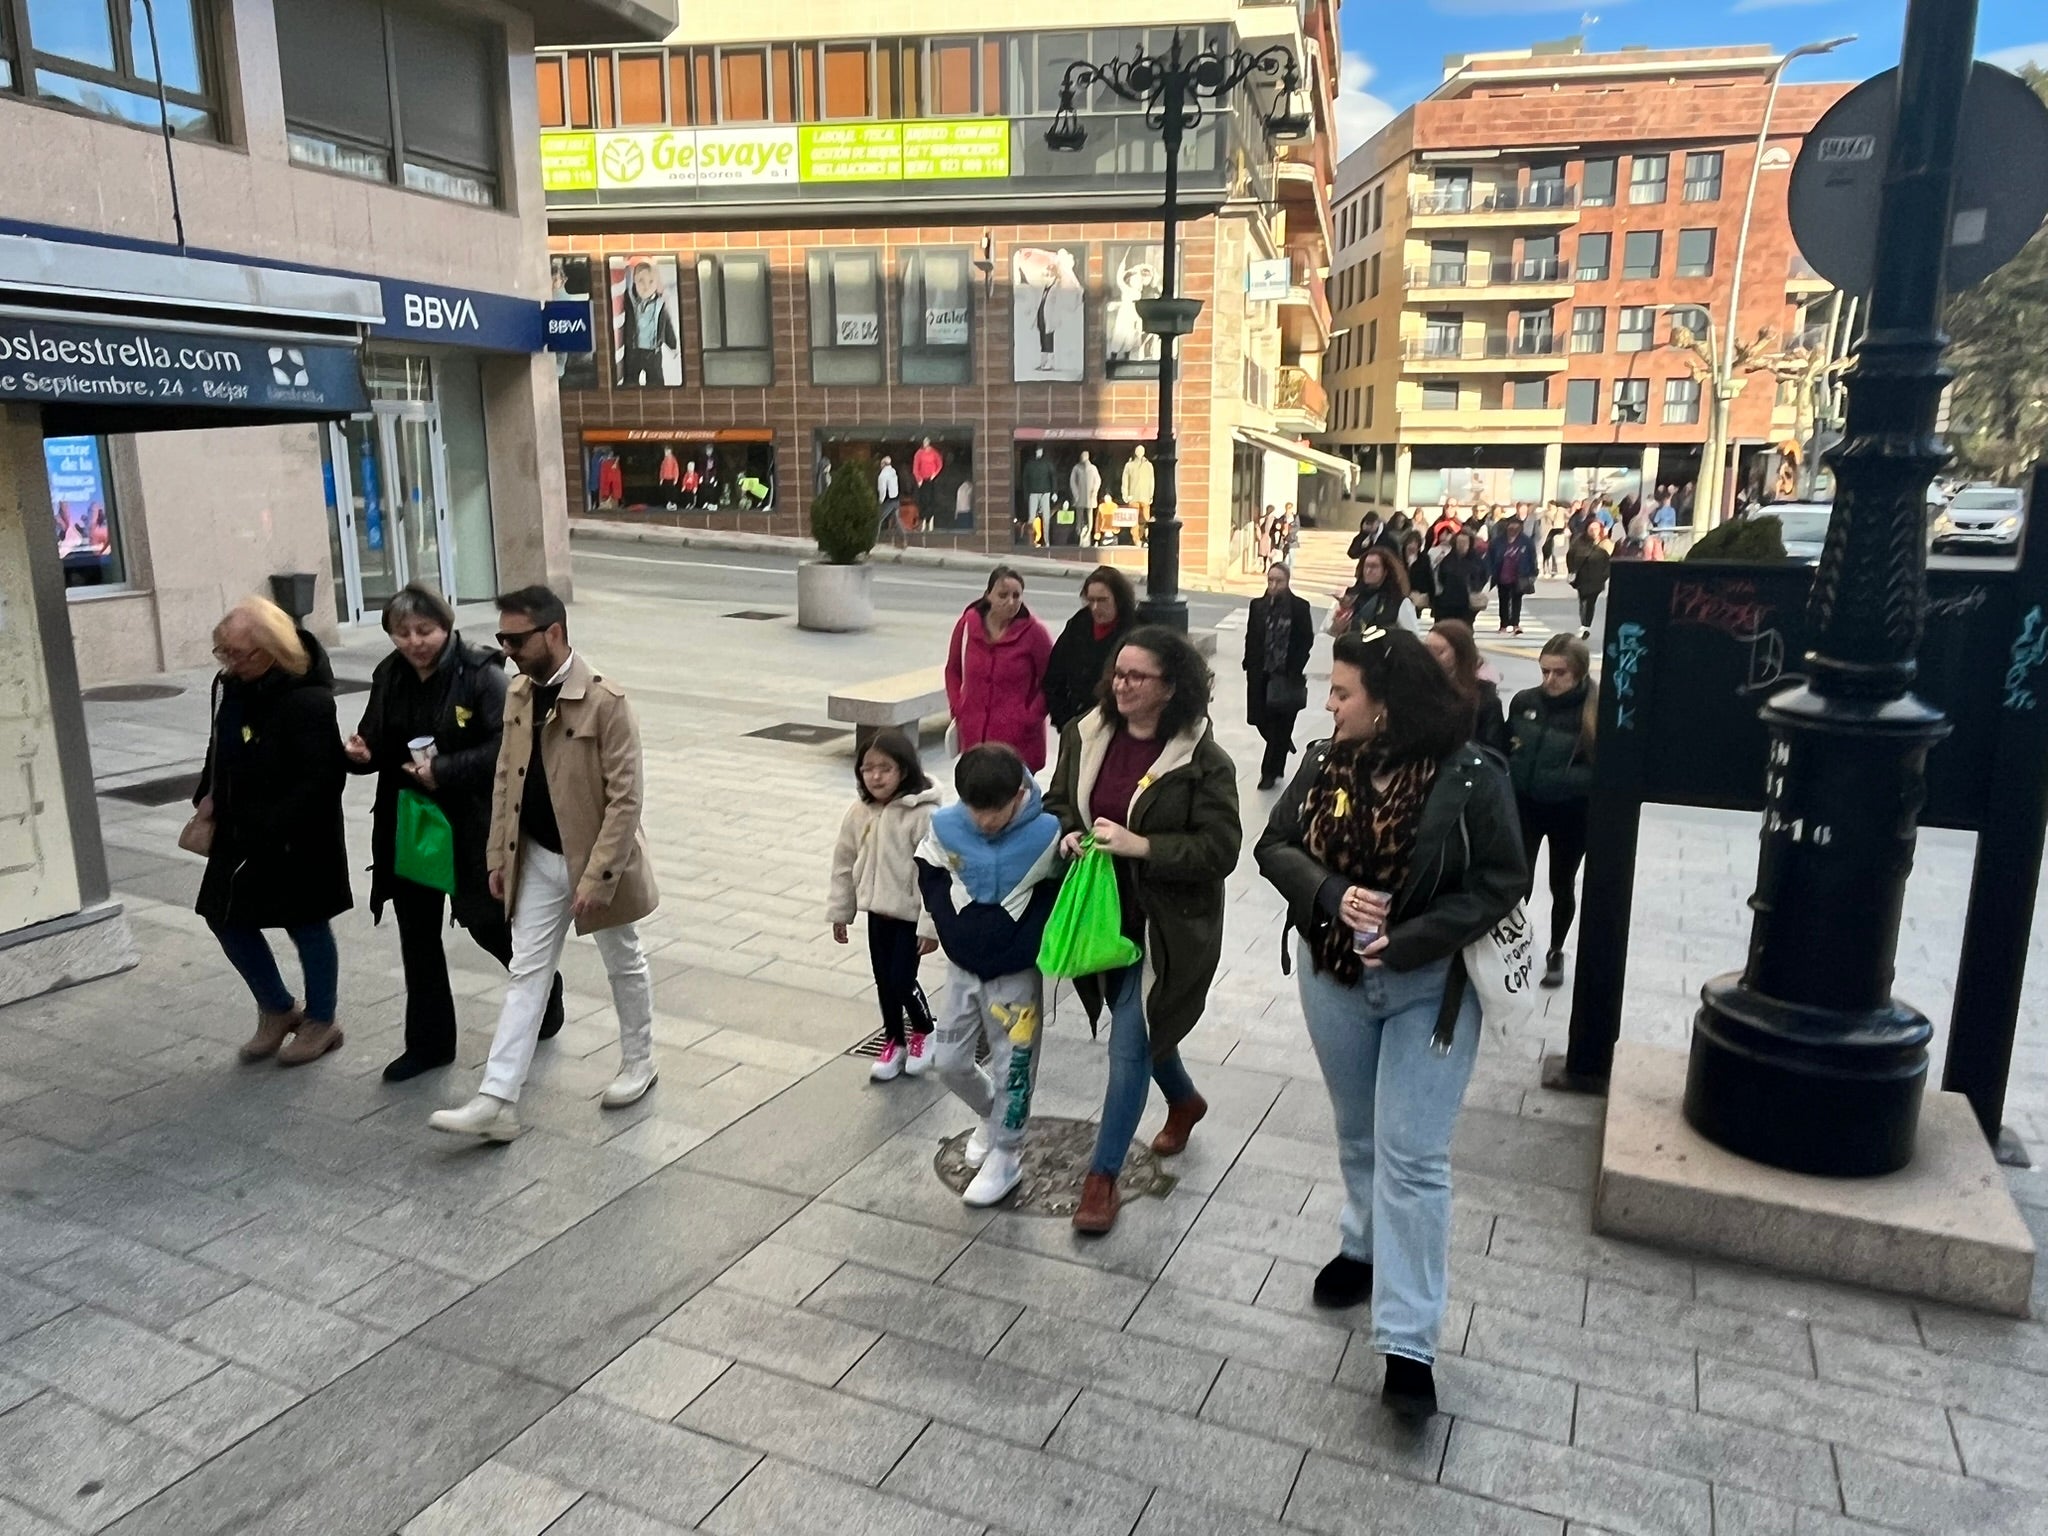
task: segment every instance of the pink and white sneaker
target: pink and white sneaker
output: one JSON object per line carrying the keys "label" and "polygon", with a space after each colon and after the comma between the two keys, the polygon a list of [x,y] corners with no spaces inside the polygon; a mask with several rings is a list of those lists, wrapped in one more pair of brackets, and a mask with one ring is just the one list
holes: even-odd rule
{"label": "pink and white sneaker", "polygon": [[905,1069],[910,1077],[924,1076],[931,1064],[928,1033],[908,1032]]}
{"label": "pink and white sneaker", "polygon": [[905,1047],[893,1041],[885,1041],[870,1074],[871,1081],[883,1082],[894,1080],[903,1073],[906,1054]]}

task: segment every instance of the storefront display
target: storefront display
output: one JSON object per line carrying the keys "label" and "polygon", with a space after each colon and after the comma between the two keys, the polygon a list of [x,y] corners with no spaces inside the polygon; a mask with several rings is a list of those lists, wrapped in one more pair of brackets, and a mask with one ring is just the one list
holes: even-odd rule
{"label": "storefront display", "polygon": [[777,485],[773,432],[763,429],[631,429],[593,430],[583,434],[587,506],[595,513],[713,512],[766,512],[773,509]]}
{"label": "storefront display", "polygon": [[817,430],[815,459],[821,483],[828,483],[831,472],[840,464],[861,459],[878,469],[885,454],[891,460],[903,496],[900,511],[906,531],[966,532],[974,528],[973,434],[967,428],[827,428]]}
{"label": "storefront display", "polygon": [[1014,438],[1013,542],[1040,547],[1135,546],[1146,542],[1156,485],[1156,470],[1147,445],[1150,435],[1140,428],[1018,428]]}

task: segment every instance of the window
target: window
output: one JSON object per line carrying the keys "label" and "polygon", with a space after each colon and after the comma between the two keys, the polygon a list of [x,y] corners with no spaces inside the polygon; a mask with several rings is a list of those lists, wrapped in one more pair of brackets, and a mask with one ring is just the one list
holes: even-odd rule
{"label": "window", "polygon": [[696,262],[702,343],[702,382],[707,386],[766,386],[774,381],[769,259],[764,255],[753,254],[701,255]]}
{"label": "window", "polygon": [[1562,207],[1568,198],[1562,163],[1530,166],[1527,193],[1527,206],[1534,208]]}
{"label": "window", "polygon": [[1372,427],[1375,413],[1375,386],[1367,385],[1364,390],[1364,426],[1368,428]]}
{"label": "window", "polygon": [[1625,378],[1614,382],[1612,397],[1612,421],[1617,424],[1641,424],[1646,423],[1649,380]]}
{"label": "window", "polygon": [[1598,354],[1604,350],[1605,319],[1605,307],[1581,307],[1573,309],[1570,339],[1570,352],[1577,354]]}
{"label": "window", "polygon": [[728,124],[771,121],[768,55],[764,49],[720,49],[718,56],[719,97],[717,119]]}
{"label": "window", "polygon": [[1555,353],[1553,311],[1547,310],[1519,313],[1514,350],[1517,356],[1546,356]]}
{"label": "window", "polygon": [[1632,162],[1629,200],[1631,204],[1660,204],[1667,198],[1669,158],[1666,154],[1636,156]]}
{"label": "window", "polygon": [[1553,282],[1561,280],[1564,274],[1559,257],[1559,243],[1556,234],[1524,239],[1522,259],[1516,273],[1518,280],[1526,282]]}
{"label": "window", "polygon": [[1368,322],[1366,333],[1366,363],[1371,364],[1376,362],[1377,350],[1378,322],[1376,318]]}
{"label": "window", "polygon": [[1384,218],[1385,184],[1383,183],[1374,188],[1373,199],[1372,230],[1376,232],[1383,226]]}
{"label": "window", "polygon": [[665,58],[659,54],[621,54],[617,60],[616,117],[621,126],[648,126],[664,124],[667,120],[664,97]]}
{"label": "window", "polygon": [[1604,281],[1609,277],[1610,269],[1612,236],[1606,233],[1580,234],[1577,244],[1577,258],[1575,276],[1577,281]]}
{"label": "window", "polygon": [[1682,201],[1689,203],[1718,201],[1721,196],[1724,159],[1722,151],[1688,153],[1686,157],[1682,193]]}
{"label": "window", "polygon": [[126,586],[127,578],[117,510],[113,499],[107,439],[97,436],[51,437],[43,440],[47,482],[66,589]]}
{"label": "window", "polygon": [[1661,269],[1661,231],[1629,231],[1625,237],[1622,275],[1624,279],[1646,279],[1658,277]]}
{"label": "window", "polygon": [[1583,206],[1594,207],[1612,206],[1615,202],[1617,162],[1612,158],[1585,160],[1582,167],[1581,202]]}
{"label": "window", "polygon": [[1662,419],[1665,424],[1696,424],[1700,421],[1701,382],[1689,376],[1665,380]]}
{"label": "window", "polygon": [[[291,159],[295,162],[486,206],[497,203],[497,79],[504,71],[504,42],[491,30],[370,0],[277,0],[279,53]],[[609,56],[600,56],[600,106],[611,111]],[[569,117],[575,120],[575,72],[572,68]]]}
{"label": "window", "polygon": [[1435,380],[1422,382],[1422,409],[1433,411],[1456,411],[1459,406],[1459,386],[1456,380]]}
{"label": "window", "polygon": [[1381,256],[1378,252],[1370,258],[1368,293],[1368,297],[1378,297],[1381,287]]}
{"label": "window", "polygon": [[866,43],[820,45],[823,94],[820,116],[824,119],[867,118],[875,116],[871,82],[871,46]]}
{"label": "window", "polygon": [[1680,277],[1701,277],[1711,275],[1714,265],[1716,232],[1713,228],[1681,230],[1678,236],[1676,258],[1676,275]]}
{"label": "window", "polygon": [[1427,315],[1425,322],[1424,355],[1432,357],[1458,357],[1462,355],[1463,317],[1459,312]]}
{"label": "window", "polygon": [[1707,310],[1699,306],[1674,306],[1668,310],[1669,320],[1674,332],[1682,328],[1697,336],[1704,337],[1708,331],[1710,320]]}
{"label": "window", "polygon": [[1511,381],[1509,387],[1509,406],[1518,410],[1539,410],[1548,408],[1548,380],[1540,378]]}
{"label": "window", "polygon": [[899,361],[900,379],[904,384],[963,384],[971,382],[972,265],[970,252],[964,248],[926,248],[905,252],[900,261],[900,304],[902,352]]}
{"label": "window", "polygon": [[1598,379],[1574,378],[1566,382],[1565,425],[1594,425],[1597,421],[1600,386]]}
{"label": "window", "polygon": [[879,384],[884,381],[881,277],[878,258],[872,251],[836,250],[811,252],[808,259],[809,333],[813,384]]}
{"label": "window", "polygon": [[[97,115],[161,132],[163,112],[157,97],[157,71],[142,0],[16,0],[12,6],[0,2],[0,85]],[[170,130],[179,137],[209,141],[219,137],[210,8],[196,0],[156,0],[154,11]]]}
{"label": "window", "polygon": [[1656,310],[1649,306],[1625,306],[1620,309],[1617,337],[1617,351],[1627,353],[1644,351],[1653,348]]}

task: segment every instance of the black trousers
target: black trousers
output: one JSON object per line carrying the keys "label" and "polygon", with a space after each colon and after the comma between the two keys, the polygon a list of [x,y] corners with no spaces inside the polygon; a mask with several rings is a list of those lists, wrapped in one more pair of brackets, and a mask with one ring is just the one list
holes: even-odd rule
{"label": "black trousers", "polygon": [[866,922],[871,961],[886,1037],[894,1043],[904,1043],[907,1017],[909,1028],[922,1035],[931,1032],[934,1022],[918,979],[919,952],[916,924],[910,921],[869,913]]}
{"label": "black trousers", "polygon": [[1581,625],[1582,629],[1590,629],[1593,625],[1599,599],[1599,593],[1590,594],[1580,593],[1578,600],[1578,605]]}
{"label": "black trousers", "polygon": [[1552,903],[1550,951],[1561,952],[1576,913],[1575,881],[1585,854],[1590,803],[1587,799],[1544,804],[1518,795],[1517,802],[1526,858],[1533,876],[1538,848],[1547,839],[1550,846],[1548,880]]}
{"label": "black trousers", "polygon": [[1298,711],[1277,712],[1268,707],[1259,730],[1266,744],[1261,763],[1261,780],[1284,778],[1288,756],[1294,749],[1291,738]]}
{"label": "black trousers", "polygon": [[[444,948],[443,914],[447,898],[437,890],[395,877],[390,898],[399,933],[407,996],[405,1019],[405,1054],[420,1060],[452,1061],[457,1048],[457,1023]],[[507,967],[512,955],[512,937],[508,920],[499,916],[468,929],[475,944]]]}
{"label": "black trousers", "polygon": [[1499,621],[1503,629],[1520,627],[1521,613],[1524,595],[1518,587],[1503,586],[1498,589]]}

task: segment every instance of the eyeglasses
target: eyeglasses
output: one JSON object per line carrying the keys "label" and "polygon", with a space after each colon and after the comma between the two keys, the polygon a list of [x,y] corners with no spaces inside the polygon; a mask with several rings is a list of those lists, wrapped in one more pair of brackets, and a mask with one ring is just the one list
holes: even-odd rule
{"label": "eyeglasses", "polygon": [[254,648],[240,649],[224,646],[215,646],[212,651],[213,657],[219,662],[229,665],[251,661],[262,655],[262,651]]}
{"label": "eyeglasses", "polygon": [[521,631],[498,631],[495,637],[500,647],[508,652],[518,650],[530,639],[541,632],[537,629],[528,629]]}
{"label": "eyeglasses", "polygon": [[1115,685],[1135,686],[1143,683],[1162,681],[1163,673],[1117,669],[1110,674]]}

